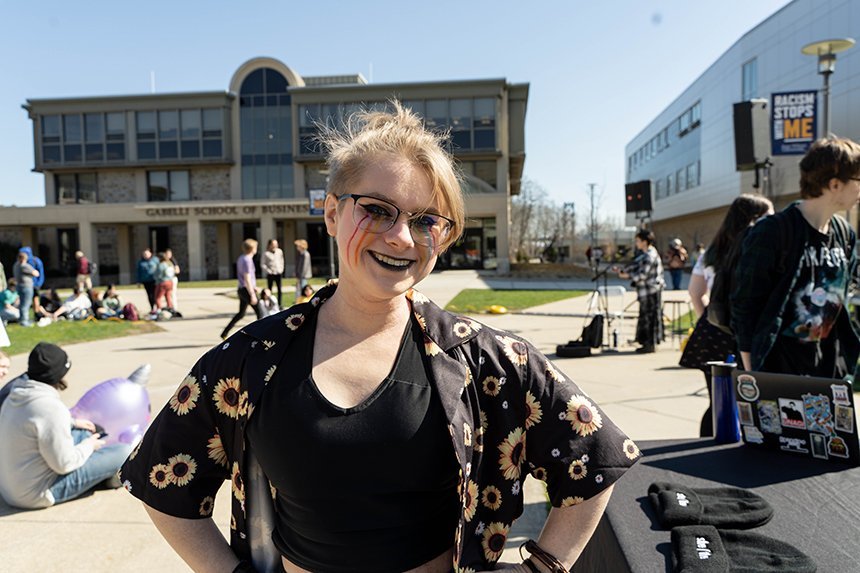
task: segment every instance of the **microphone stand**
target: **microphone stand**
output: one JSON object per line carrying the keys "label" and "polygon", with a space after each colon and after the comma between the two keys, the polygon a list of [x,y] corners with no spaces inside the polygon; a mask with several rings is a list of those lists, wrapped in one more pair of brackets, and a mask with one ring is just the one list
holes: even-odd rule
{"label": "microphone stand", "polygon": [[609,263],[600,271],[600,259],[596,260],[591,281],[599,284],[601,277],[603,282],[603,292],[601,297],[599,285],[596,289],[598,294],[598,304],[599,310],[602,310],[606,326],[604,339],[606,342],[602,344],[601,352],[619,352],[618,348],[614,348],[611,343],[612,321],[613,319],[609,311],[608,300],[608,274],[613,265]]}

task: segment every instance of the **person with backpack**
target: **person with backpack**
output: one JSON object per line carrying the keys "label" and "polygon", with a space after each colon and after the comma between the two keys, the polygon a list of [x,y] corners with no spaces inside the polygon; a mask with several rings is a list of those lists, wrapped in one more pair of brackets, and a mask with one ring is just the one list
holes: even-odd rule
{"label": "person with backpack", "polygon": [[852,140],[831,136],[815,141],[800,162],[800,201],[793,203],[778,214],[765,218],[753,227],[745,238],[735,271],[731,297],[731,327],[736,337],[744,368],[750,370],[838,378],[853,374],[860,351],[860,341],[846,310],[848,287],[856,272],[856,234],[838,213],[850,210],[860,201],[860,145]]}
{"label": "person with backpack", "polygon": [[668,250],[665,256],[665,261],[669,271],[672,283],[672,290],[680,290],[683,276],[683,271],[689,259],[689,255],[682,242],[679,238],[674,238],[671,242]]}
{"label": "person with backpack", "polygon": [[76,264],[75,262],[76,278],[76,283],[81,290],[90,291],[92,288],[92,280],[91,275],[93,271],[93,265],[89,261],[82,251],[79,250],[75,252]]}
{"label": "person with backpack", "polygon": [[[733,335],[712,322],[712,314],[721,315],[720,309],[728,309],[728,288],[713,288],[718,275],[722,284],[733,275],[741,240],[748,229],[761,218],[773,213],[773,206],[770,200],[760,195],[742,194],[732,202],[711,244],[697,260],[692,272],[688,290],[693,308],[699,318],[679,360],[679,365],[700,370],[704,373],[709,399],[711,395],[711,370],[707,363],[711,361],[724,361],[730,354],[737,355],[736,343]],[[710,399],[709,405],[700,423],[700,437],[708,437],[713,435]]]}

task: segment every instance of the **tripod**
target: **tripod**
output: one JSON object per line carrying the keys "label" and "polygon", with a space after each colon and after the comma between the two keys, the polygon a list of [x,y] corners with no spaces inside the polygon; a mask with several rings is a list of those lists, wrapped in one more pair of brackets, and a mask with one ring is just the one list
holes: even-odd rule
{"label": "tripod", "polygon": [[[593,310],[595,315],[599,314],[603,316],[605,323],[604,335],[602,336],[601,349],[602,352],[618,352],[618,332],[612,328],[613,321],[616,317],[609,311],[608,296],[609,289],[608,284],[608,273],[611,269],[613,265],[607,264],[601,271],[599,259],[594,262],[593,273],[591,281],[596,283],[595,288],[589,295],[587,307],[586,318],[591,314]],[[623,310],[622,313],[618,318],[623,320]],[[603,284],[601,290],[600,283],[602,277]],[[624,291],[622,286],[621,295]]]}

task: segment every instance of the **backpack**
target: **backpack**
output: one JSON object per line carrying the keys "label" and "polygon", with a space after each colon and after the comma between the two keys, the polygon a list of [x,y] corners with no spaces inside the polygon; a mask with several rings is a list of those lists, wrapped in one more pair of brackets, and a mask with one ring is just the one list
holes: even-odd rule
{"label": "backpack", "polygon": [[135,306],[131,303],[127,303],[122,309],[121,314],[126,320],[135,321],[139,321],[139,315],[137,310]]}
{"label": "backpack", "polygon": [[604,316],[601,314],[597,314],[588,325],[583,328],[581,339],[582,343],[593,348],[600,348],[603,340],[604,326]]}
{"label": "backpack", "polygon": [[[749,233],[748,228],[738,240],[729,256],[729,263],[723,268],[716,270],[711,290],[709,302],[707,309],[707,319],[709,323],[727,334],[734,335],[731,326],[731,304],[730,297],[734,287],[734,269],[740,253],[741,246]],[[774,215],[779,235],[779,254],[776,270],[777,275],[783,275],[787,269],[786,260],[789,252],[793,250],[789,231],[785,216]],[[852,247],[850,243],[850,229],[847,222],[839,216],[835,216],[830,219],[834,232],[841,244],[845,246],[846,257],[850,262],[852,254]]]}

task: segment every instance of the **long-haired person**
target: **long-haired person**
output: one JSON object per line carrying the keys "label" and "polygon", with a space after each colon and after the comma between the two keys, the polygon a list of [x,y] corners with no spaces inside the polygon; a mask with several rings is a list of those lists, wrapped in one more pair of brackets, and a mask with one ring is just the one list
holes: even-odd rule
{"label": "long-haired person", "polygon": [[[537,544],[546,552],[540,558],[570,568],[594,530],[616,481],[639,456],[638,449],[574,383],[523,339],[440,309],[413,288],[432,271],[438,256],[458,238],[464,226],[463,198],[451,159],[439,134],[425,129],[420,118],[393,101],[391,111],[365,112],[352,117],[344,129],[324,135],[330,176],[324,210],[325,229],[338,242],[339,281],[320,289],[311,300],[248,326],[199,359],[121,471],[131,493],[141,499],[159,530],[188,564],[197,571],[427,572],[482,571],[497,568],[513,520],[523,511],[522,483],[528,473],[546,481],[553,507]],[[232,481],[231,537],[229,546],[210,518],[214,495],[225,478]],[[515,571],[545,570],[531,562],[504,566]]]}
{"label": "long-haired person", "polygon": [[[699,318],[681,356],[680,365],[703,370],[709,395],[711,391],[711,372],[707,362],[725,360],[729,354],[737,354],[735,341],[733,336],[711,324],[706,315],[710,292],[717,272],[733,274],[739,251],[739,246],[748,229],[759,219],[773,212],[773,206],[770,200],[760,195],[744,194],[736,198],[730,206],[712,242],[698,259],[693,269],[688,290],[694,310]],[[700,423],[700,436],[711,436],[713,431],[710,404]]]}

